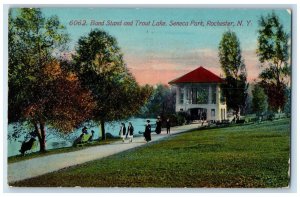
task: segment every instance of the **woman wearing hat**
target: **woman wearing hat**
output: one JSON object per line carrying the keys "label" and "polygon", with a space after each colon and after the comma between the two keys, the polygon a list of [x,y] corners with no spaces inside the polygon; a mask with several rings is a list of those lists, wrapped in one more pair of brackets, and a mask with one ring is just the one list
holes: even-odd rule
{"label": "woman wearing hat", "polygon": [[82,134],[87,134],[87,127],[84,126],[82,130]]}
{"label": "woman wearing hat", "polygon": [[160,116],[158,116],[156,122],[156,127],[155,132],[158,134],[162,133],[161,132],[161,128],[162,126]]}
{"label": "woman wearing hat", "polygon": [[147,120],[147,125],[146,123],[144,135],[145,139],[147,142],[151,141],[151,129],[150,120]]}

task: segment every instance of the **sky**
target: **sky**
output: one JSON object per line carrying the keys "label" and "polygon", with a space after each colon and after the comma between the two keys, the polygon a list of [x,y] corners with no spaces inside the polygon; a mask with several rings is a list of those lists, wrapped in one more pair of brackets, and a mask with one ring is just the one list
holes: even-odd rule
{"label": "sky", "polygon": [[[72,52],[79,38],[83,36],[87,36],[90,31],[96,28],[105,30],[117,39],[119,46],[123,52],[125,61],[129,69],[141,85],[146,84],[154,85],[160,83],[166,84],[170,81],[182,75],[195,69],[200,66],[204,67],[218,75],[222,74],[221,66],[218,57],[218,46],[224,32],[229,30],[234,31],[239,39],[248,75],[248,81],[252,81],[257,78],[261,68],[255,52],[257,47],[258,27],[258,21],[261,16],[265,16],[273,11],[270,9],[220,9],[196,8],[77,8],[59,8],[43,8],[42,12],[47,16],[57,15],[62,24],[64,24],[71,39],[68,49]],[[285,31],[290,34],[291,30],[291,14],[289,10],[283,9],[273,10],[279,17]],[[109,21],[118,22],[122,25],[113,26],[108,25]],[[217,22],[234,24],[229,26],[225,26],[215,23]],[[164,22],[164,26],[153,26],[153,21],[160,24]],[[98,21],[98,26],[92,24],[92,21]],[[174,25],[177,22],[181,23],[184,26]],[[81,25],[74,25],[75,19],[77,23],[81,23]],[[125,25],[126,22],[132,22],[131,25]],[[194,26],[194,22],[198,22],[198,26]],[[238,25],[239,21],[242,21],[242,25]],[[210,24],[216,24],[212,27]],[[100,24],[104,21],[104,25]]]}

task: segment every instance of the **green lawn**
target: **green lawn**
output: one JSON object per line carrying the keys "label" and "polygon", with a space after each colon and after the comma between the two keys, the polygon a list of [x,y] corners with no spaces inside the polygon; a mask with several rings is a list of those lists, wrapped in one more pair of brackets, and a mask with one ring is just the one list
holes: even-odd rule
{"label": "green lawn", "polygon": [[94,161],[81,165],[62,170],[35,178],[11,184],[15,186],[49,187],[55,187],[59,186],[70,187],[78,186],[87,187],[259,187],[287,187],[289,184],[288,169],[289,167],[288,162],[290,154],[290,119],[285,119],[266,123],[206,130],[193,131],[178,135],[159,142],[148,145],[99,160]]}

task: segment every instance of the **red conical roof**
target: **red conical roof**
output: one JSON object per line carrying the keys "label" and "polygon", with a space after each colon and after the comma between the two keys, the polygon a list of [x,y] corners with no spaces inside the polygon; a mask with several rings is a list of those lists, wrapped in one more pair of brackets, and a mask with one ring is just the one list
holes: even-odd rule
{"label": "red conical roof", "polygon": [[210,71],[201,66],[196,69],[180,77],[169,82],[169,84],[186,83],[223,83],[223,79],[218,76]]}

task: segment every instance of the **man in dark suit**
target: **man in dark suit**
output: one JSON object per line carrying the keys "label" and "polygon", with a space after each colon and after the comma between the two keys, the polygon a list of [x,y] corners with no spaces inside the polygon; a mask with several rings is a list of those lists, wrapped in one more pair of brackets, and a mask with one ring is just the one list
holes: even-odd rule
{"label": "man in dark suit", "polygon": [[166,122],[167,135],[168,134],[170,134],[170,130],[171,124],[169,118],[168,118]]}

